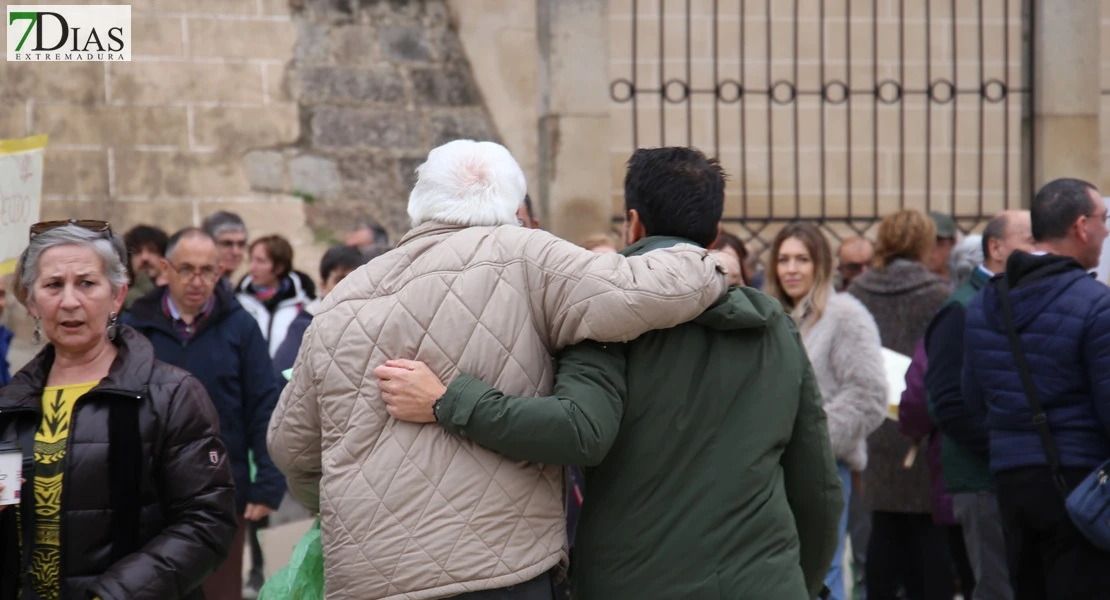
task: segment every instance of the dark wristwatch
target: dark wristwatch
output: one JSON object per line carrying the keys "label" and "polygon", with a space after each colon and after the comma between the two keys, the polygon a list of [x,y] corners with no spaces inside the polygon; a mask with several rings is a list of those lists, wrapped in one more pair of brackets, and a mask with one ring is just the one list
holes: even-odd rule
{"label": "dark wristwatch", "polygon": [[434,418],[437,423],[440,421],[440,407],[443,400],[444,396],[439,397],[433,405],[432,409]]}

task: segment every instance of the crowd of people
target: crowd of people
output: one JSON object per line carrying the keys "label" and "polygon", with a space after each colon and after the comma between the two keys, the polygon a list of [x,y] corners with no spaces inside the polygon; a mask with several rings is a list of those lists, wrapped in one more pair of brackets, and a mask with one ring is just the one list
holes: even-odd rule
{"label": "crowd of people", "polygon": [[[825,231],[809,221],[786,224],[761,257],[721,225],[726,178],[717,161],[690,147],[637,149],[626,164],[624,230],[575,245],[543,230],[520,167],[504,146],[460,139],[430,151],[407,202],[412,229],[392,246],[383,226],[367,221],[324,254],[317,274],[297,271],[291,242],[277,234],[252,238],[242,218],[224,210],[171,235],[151,224],[121,234],[101,220],[36,223],[9,286],[0,279],[0,314],[10,291],[32,316],[39,356],[12,375],[4,358],[12,334],[0,326],[0,441],[19,445],[23,467],[19,504],[0,508],[0,600],[257,598],[268,572],[257,532],[293,506],[320,516],[328,599],[845,599],[976,600],[1104,598],[1110,588],[1110,554],[1075,516],[1064,497],[1110,457],[1110,406],[1099,391],[1110,387],[1110,288],[1090,276],[1107,237],[1107,207],[1093,185],[1072,178],[1053,181],[1036,193],[1029,211],[1005,210],[976,235],[963,236],[951,216],[903,209],[881,219],[874,238],[846,237],[835,249]],[[908,362],[899,399],[891,400],[891,353]]]}

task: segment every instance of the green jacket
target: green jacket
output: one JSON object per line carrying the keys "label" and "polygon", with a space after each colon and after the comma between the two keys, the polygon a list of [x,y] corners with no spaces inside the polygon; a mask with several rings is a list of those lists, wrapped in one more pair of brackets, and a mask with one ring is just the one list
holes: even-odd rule
{"label": "green jacket", "polygon": [[[835,551],[843,500],[817,383],[794,325],[777,301],[751,288],[735,288],[693,322],[649,333],[627,344],[581,343],[560,354],[553,397],[510,397],[465,374],[451,383],[436,409],[440,423],[450,431],[511,457],[534,462],[587,465],[585,499],[576,535],[573,567],[575,600],[642,599],[811,599],[817,597]],[[651,237],[625,250],[629,254],[669,246],[685,240]]]}
{"label": "green jacket", "polygon": [[142,272],[135,273],[134,281],[129,288],[124,300],[124,310],[129,310],[135,301],[153,291],[157,287],[154,281],[146,274]]}
{"label": "green jacket", "polygon": [[964,400],[961,388],[964,351],[964,333],[966,309],[973,298],[987,283],[990,277],[978,267],[969,279],[946,301],[932,321],[926,333],[926,348],[929,360],[925,381],[930,416],[941,432],[941,462],[945,489],[950,493],[964,493],[994,490],[994,482],[989,466],[988,436],[984,416],[971,409]]}

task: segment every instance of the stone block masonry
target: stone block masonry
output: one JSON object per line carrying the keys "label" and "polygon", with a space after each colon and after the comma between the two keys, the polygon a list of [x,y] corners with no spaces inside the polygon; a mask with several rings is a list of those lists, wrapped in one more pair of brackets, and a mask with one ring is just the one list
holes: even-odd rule
{"label": "stone block masonry", "polygon": [[[43,218],[107,218],[121,231],[141,222],[171,230],[198,223],[212,210],[231,209],[243,215],[253,235],[281,233],[295,244],[297,268],[312,274],[327,243],[342,239],[353,222],[366,217],[382,220],[395,240],[408,228],[405,208],[415,169],[433,146],[458,137],[498,139],[450,20],[446,0],[132,0],[134,61],[129,63],[0,64],[0,138],[49,134]],[[96,4],[94,0],[67,0],[77,4]]]}
{"label": "stone block masonry", "polygon": [[279,170],[270,156],[256,158],[253,172],[257,181],[268,187],[280,178],[286,192],[312,199],[309,213],[319,235],[340,238],[357,218],[371,217],[382,222],[395,240],[409,228],[405,208],[413,180],[412,172],[434,146],[462,136],[486,141],[499,138],[476,86],[471,68],[448,18],[446,0],[305,0],[294,21],[298,36],[286,77],[287,91],[300,108],[302,131],[297,143],[279,147],[287,163]]}

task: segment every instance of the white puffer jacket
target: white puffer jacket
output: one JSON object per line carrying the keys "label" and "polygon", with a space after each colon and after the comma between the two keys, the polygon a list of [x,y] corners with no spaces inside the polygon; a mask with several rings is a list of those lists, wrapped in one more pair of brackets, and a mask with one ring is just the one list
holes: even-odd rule
{"label": "white puffer jacket", "polygon": [[312,302],[305,291],[304,286],[299,275],[294,272],[286,276],[292,281],[294,288],[294,296],[280,302],[271,313],[262,302],[247,291],[253,279],[250,275],[246,276],[239,286],[236,292],[236,298],[246,311],[258,322],[264,337],[268,343],[269,353],[272,358],[286,337],[290,326],[297,315]]}
{"label": "white puffer jacket", "polygon": [[704,250],[687,245],[628,259],[616,254],[594,254],[542,231],[513,226],[466,228],[428,222],[409,233],[396,248],[350,274],[324,300],[306,335],[289,383],[272,417],[269,434],[270,456],[286,475],[293,497],[321,513],[328,600],[430,599],[511,586],[535,578],[567,559],[562,467],[518,462],[451,435],[437,425],[399,422],[388,416],[372,371],[388,359],[411,358],[423,361],[445,382],[464,371],[514,395],[545,395],[551,393],[555,366],[552,353],[581,340],[626,341],[654,328],[667,328],[696,317],[724,293],[725,279],[716,260],[707,259]]}

